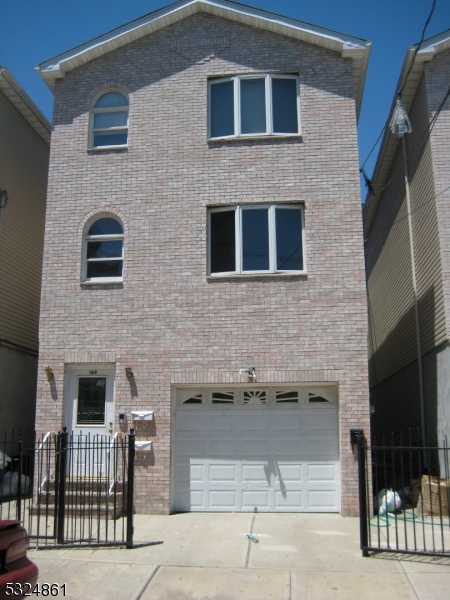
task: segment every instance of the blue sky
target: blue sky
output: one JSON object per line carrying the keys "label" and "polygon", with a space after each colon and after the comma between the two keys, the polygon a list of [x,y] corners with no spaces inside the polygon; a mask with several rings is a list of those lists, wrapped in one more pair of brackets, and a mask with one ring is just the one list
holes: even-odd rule
{"label": "blue sky", "polygon": [[[247,0],[245,4],[368,40],[372,41],[372,47],[359,125],[359,141],[360,165],[364,162],[386,121],[407,47],[420,41],[423,28],[432,6],[433,0],[315,0],[311,1],[291,0]],[[162,0],[0,0],[0,65],[8,68],[46,116],[51,121],[53,96],[35,70],[34,66],[78,45],[170,3]],[[427,29],[426,38],[450,29],[450,0],[437,0],[435,10]],[[366,163],[366,170],[370,177],[374,167],[377,149]]]}

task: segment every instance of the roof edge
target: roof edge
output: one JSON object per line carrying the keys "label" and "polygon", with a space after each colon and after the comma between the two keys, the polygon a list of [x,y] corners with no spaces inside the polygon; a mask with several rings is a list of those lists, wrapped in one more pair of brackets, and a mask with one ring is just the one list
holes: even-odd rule
{"label": "roof edge", "polygon": [[[426,63],[431,61],[434,56],[445,50],[450,48],[450,29],[423,41],[417,52],[418,44],[410,46],[407,50],[397,84],[396,90],[402,89],[403,84],[402,100],[407,112],[410,108],[413,101]],[[388,152],[391,157],[395,152],[400,139],[392,133],[387,125],[384,134],[371,180],[375,192],[374,196],[367,195],[363,215],[364,237],[368,238],[374,222],[379,202],[383,194],[383,188],[392,162],[385,157]],[[391,104],[389,115],[391,115],[397,98],[397,90]],[[377,188],[381,184],[382,190],[379,194]],[[408,79],[404,82],[408,73]]]}
{"label": "roof edge", "polygon": [[31,126],[48,145],[50,142],[51,131],[52,127],[51,124],[34,102],[17,81],[6,67],[0,66],[0,89]]}
{"label": "roof edge", "polygon": [[357,112],[359,113],[367,67],[368,56],[370,51],[370,42],[319,27],[290,18],[226,0],[182,0],[157,10],[98,37],[75,48],[39,64],[36,69],[53,92],[56,79],[63,78],[67,72],[153,32],[179,21],[198,12],[204,12],[257,27],[331,49],[351,58],[358,67],[354,69],[357,94]]}

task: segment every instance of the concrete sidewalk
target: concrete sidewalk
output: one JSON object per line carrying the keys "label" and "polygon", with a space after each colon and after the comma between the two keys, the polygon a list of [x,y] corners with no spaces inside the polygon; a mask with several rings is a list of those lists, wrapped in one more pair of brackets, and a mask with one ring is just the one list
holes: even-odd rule
{"label": "concrete sidewalk", "polygon": [[[129,550],[121,548],[29,551],[29,557],[38,564],[40,571],[39,583],[66,583],[66,597],[72,599],[101,600],[106,599],[141,600],[254,600],[265,599],[281,600],[352,599],[379,600],[383,598],[431,600],[448,597],[450,586],[450,560],[407,556],[381,555],[363,559],[359,546],[359,519],[323,514],[205,514],[191,513],[168,516],[135,516],[135,542],[162,541],[159,545],[144,546]],[[248,540],[247,532],[258,536],[259,544]]]}

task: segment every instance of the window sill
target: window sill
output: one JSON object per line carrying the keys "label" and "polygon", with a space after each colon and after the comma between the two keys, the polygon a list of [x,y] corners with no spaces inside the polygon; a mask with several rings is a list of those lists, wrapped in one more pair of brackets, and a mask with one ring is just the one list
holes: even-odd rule
{"label": "window sill", "polygon": [[114,145],[112,146],[106,146],[91,148],[87,148],[87,152],[90,153],[94,153],[108,151],[123,151],[128,149],[128,145]]}
{"label": "window sill", "polygon": [[81,289],[123,289],[123,279],[110,279],[106,278],[102,280],[88,281],[81,281],[80,284]]}
{"label": "window sill", "polygon": [[225,137],[215,138],[208,138],[207,143],[212,145],[215,144],[231,143],[253,141],[287,141],[291,140],[296,141],[302,141],[302,134],[262,134],[260,135],[246,135]]}
{"label": "window sill", "polygon": [[293,278],[307,280],[308,276],[307,271],[300,271],[296,272],[270,272],[248,273],[232,273],[208,275],[206,278],[208,282],[226,280],[235,280],[237,281],[245,279],[262,279],[267,280],[267,278],[280,279],[291,279]]}

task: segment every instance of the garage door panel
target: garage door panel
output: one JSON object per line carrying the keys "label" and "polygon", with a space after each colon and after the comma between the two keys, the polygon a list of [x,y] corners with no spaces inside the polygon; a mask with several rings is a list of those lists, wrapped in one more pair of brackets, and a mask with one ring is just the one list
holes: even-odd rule
{"label": "garage door panel", "polygon": [[237,455],[236,438],[232,437],[215,437],[209,441],[209,456],[212,458],[217,458],[236,457]]}
{"label": "garage door panel", "polygon": [[200,411],[188,411],[190,412],[179,413],[177,420],[177,430],[180,432],[200,431],[204,430],[205,426],[205,414]]}
{"label": "garage door panel", "polygon": [[218,463],[209,463],[209,481],[212,483],[231,483],[236,484],[238,477],[238,468],[236,464]]}
{"label": "garage door panel", "polygon": [[242,431],[248,433],[254,431],[256,432],[261,431],[267,431],[269,427],[269,423],[270,411],[266,410],[262,412],[257,412],[256,413],[257,409],[251,409],[247,411],[242,411],[240,417],[240,427]]}
{"label": "garage door panel", "polygon": [[201,464],[178,463],[176,468],[176,472],[177,480],[182,483],[189,484],[189,482],[205,482],[205,466]]}
{"label": "garage door panel", "polygon": [[333,432],[333,435],[336,431],[337,423],[337,411],[333,408],[325,409],[325,410],[317,408],[318,409],[305,409],[304,414],[304,420],[306,429],[308,432],[315,431]]}
{"label": "garage door panel", "polygon": [[204,492],[203,490],[193,490],[189,488],[179,487],[176,493],[176,502],[177,510],[182,511],[191,511],[200,510],[200,511],[205,509]]}
{"label": "garage door panel", "polygon": [[295,437],[273,438],[273,443],[274,453],[276,457],[283,458],[298,458],[304,454],[304,442],[299,435],[295,436]]}
{"label": "garage door panel", "polygon": [[304,429],[304,420],[300,410],[292,411],[279,410],[277,414],[276,410],[272,420],[273,426],[274,433],[282,433],[291,432],[297,435]]}
{"label": "garage door panel", "polygon": [[278,477],[281,481],[285,482],[293,482],[300,483],[304,480],[303,473],[303,464],[294,464],[278,463],[277,466],[278,473]]}
{"label": "garage door panel", "polygon": [[288,492],[283,492],[279,490],[275,490],[274,495],[274,508],[277,510],[285,510],[286,512],[297,511],[303,510],[304,506],[303,497],[303,490],[291,490]]}
{"label": "garage door panel", "polygon": [[241,455],[243,459],[248,458],[258,458],[261,460],[269,460],[270,450],[270,445],[267,438],[258,439],[260,438],[254,438],[252,439],[245,439],[241,440]]}
{"label": "garage door panel", "polygon": [[328,436],[316,436],[314,437],[308,436],[305,446],[306,447],[305,456],[308,461],[321,460],[334,460],[338,459],[338,448],[337,441],[329,438]]}
{"label": "garage door panel", "polygon": [[267,463],[252,464],[248,464],[242,463],[241,467],[242,471],[242,482],[250,482],[263,484],[267,485],[268,481],[267,470]]}
{"label": "garage door panel", "polygon": [[251,490],[242,490],[242,509],[251,510],[253,511],[255,507],[260,511],[270,510],[269,489],[253,489]]}
{"label": "garage door panel", "polygon": [[269,404],[262,407],[252,405],[223,407],[219,405],[181,407],[177,410],[174,455],[174,501],[176,510],[189,511],[253,511],[256,507],[258,511],[297,512],[339,512],[340,502],[338,424],[338,411],[336,405],[307,407],[298,405],[293,408]]}
{"label": "garage door panel", "polygon": [[200,439],[182,439],[178,440],[177,447],[177,452],[178,456],[183,457],[203,457],[206,455],[205,450],[205,442]]}
{"label": "garage door panel", "polygon": [[210,490],[208,496],[208,504],[211,509],[228,511],[232,511],[236,510],[237,500],[237,490]]}
{"label": "garage door panel", "polygon": [[209,425],[211,429],[217,432],[226,431],[234,431],[236,428],[236,417],[232,414],[211,414],[209,420]]}
{"label": "garage door panel", "polygon": [[318,482],[331,482],[336,483],[338,475],[336,465],[334,464],[308,464],[307,469],[307,475],[308,481],[313,483]]}
{"label": "garage door panel", "polygon": [[307,495],[307,500],[309,510],[326,511],[335,511],[338,500],[337,495],[335,490],[329,489],[317,489],[313,490],[308,490]]}

